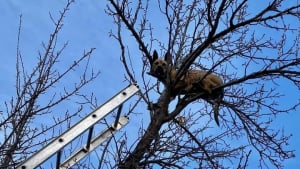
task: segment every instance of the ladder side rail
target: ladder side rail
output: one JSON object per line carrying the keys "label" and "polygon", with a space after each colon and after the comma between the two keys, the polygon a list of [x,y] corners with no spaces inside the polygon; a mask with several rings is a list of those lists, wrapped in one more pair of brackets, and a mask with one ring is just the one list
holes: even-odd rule
{"label": "ladder side rail", "polygon": [[37,152],[16,168],[19,169],[31,169],[35,168],[41,164],[73,140],[79,136],[85,131],[88,129],[111,112],[117,107],[124,102],[134,95],[135,93],[139,91],[139,89],[136,84],[132,84],[127,87],[114,96],[101,106],[96,109],[89,114],[83,119],[52,141],[42,149]]}

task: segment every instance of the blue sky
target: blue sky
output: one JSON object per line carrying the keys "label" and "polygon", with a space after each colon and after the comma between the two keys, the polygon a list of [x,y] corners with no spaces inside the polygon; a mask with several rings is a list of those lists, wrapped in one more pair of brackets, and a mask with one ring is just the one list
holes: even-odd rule
{"label": "blue sky", "polygon": [[[82,92],[93,92],[99,99],[99,103],[105,102],[109,98],[123,88],[129,84],[124,81],[124,70],[119,59],[120,51],[118,43],[113,39],[109,35],[110,30],[115,28],[111,17],[107,16],[104,11],[106,4],[99,0],[79,1],[73,4],[65,19],[64,26],[60,34],[61,43],[68,41],[68,46],[65,52],[65,58],[62,58],[62,68],[66,62],[81,55],[83,52],[95,47],[96,49],[92,56],[91,65],[93,69],[101,71],[100,77]],[[64,7],[66,1],[62,0],[53,1],[51,0],[29,0],[25,1],[17,0],[9,0],[11,1],[0,0],[0,9],[1,13],[0,18],[1,23],[0,32],[0,54],[3,62],[0,70],[0,84],[1,88],[0,97],[0,110],[5,110],[4,101],[8,101],[14,93],[15,77],[15,69],[17,34],[19,21],[19,17],[22,13],[21,51],[25,60],[26,67],[31,68],[35,63],[38,51],[41,49],[41,42],[47,42],[50,32],[54,29],[49,16],[49,12],[57,18],[58,11]],[[293,169],[300,165],[300,150],[299,146],[300,140],[300,136],[299,127],[297,126],[300,115],[298,112],[293,112],[278,116],[274,124],[284,128],[285,132],[294,134],[290,141],[289,149],[295,149],[297,158],[285,161],[285,168]],[[135,43],[134,39],[126,39],[127,46],[132,47],[132,51],[131,55],[137,58],[134,62],[134,67],[138,69],[141,64],[141,58]],[[137,121],[132,120],[127,127],[139,128],[142,121],[146,127],[148,115],[141,112],[145,118],[141,118]],[[291,100],[282,100],[283,104],[288,104]],[[63,83],[66,83],[73,80],[72,76]],[[165,34],[156,32],[162,38]],[[289,94],[293,95],[299,96],[299,92]],[[283,91],[288,89],[284,86],[281,86]],[[69,104],[70,107],[76,109],[76,106]],[[0,130],[0,139],[2,134]],[[72,75],[76,78],[76,74]]]}

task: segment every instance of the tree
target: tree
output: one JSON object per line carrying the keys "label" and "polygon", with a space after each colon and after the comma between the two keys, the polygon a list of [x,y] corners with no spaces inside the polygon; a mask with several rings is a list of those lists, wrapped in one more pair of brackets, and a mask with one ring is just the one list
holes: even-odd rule
{"label": "tree", "polygon": [[[280,100],[285,94],[278,89],[280,84],[289,82],[295,92],[299,92],[300,87],[299,30],[299,3],[285,0],[272,0],[261,2],[260,7],[247,0],[234,1],[230,0],[215,1],[209,0],[202,1],[198,0],[188,1],[158,0],[158,2],[143,1],[109,0],[107,11],[108,15],[112,16],[117,27],[116,31],[110,34],[119,42],[121,50],[121,59],[127,74],[126,79],[130,82],[137,82],[144,91],[141,96],[149,108],[150,122],[145,130],[133,145],[124,146],[124,141],[116,141],[118,156],[116,163],[119,168],[150,168],[157,166],[164,168],[187,168],[193,166],[200,168],[227,168],[234,164],[233,168],[246,168],[252,158],[259,157],[257,165],[261,168],[273,166],[277,168],[283,168],[281,161],[294,157],[294,152],[286,147],[290,136],[272,127],[272,122],[280,114],[299,109],[299,94],[291,105],[282,105]],[[167,84],[163,86],[158,82],[154,83],[147,79],[150,64],[153,60],[152,53],[155,49],[159,50],[162,56],[166,53],[171,53],[174,66],[179,70],[175,78],[179,79],[190,69],[201,69],[218,74],[225,81],[221,88],[225,89],[225,96],[222,102],[219,116],[221,125],[218,129],[213,120],[209,100],[202,99],[200,94],[191,96],[186,94],[172,101],[170,92],[175,84]],[[131,63],[130,48],[126,45],[124,29],[128,30],[137,43],[142,55],[143,65],[141,73],[134,71]],[[156,36],[157,28],[166,38]],[[158,100],[153,102],[155,93],[159,94]],[[184,123],[177,121],[178,117],[185,119]],[[238,144],[233,140],[241,140]],[[156,22],[163,25],[155,25]]]}
{"label": "tree", "polygon": [[[146,126],[141,123],[139,133],[133,133],[138,138],[134,141],[129,137],[130,129],[111,138],[95,152],[99,159],[92,158],[77,164],[78,168],[225,168],[245,168],[254,160],[260,168],[271,167],[282,168],[282,161],[294,157],[294,150],[289,150],[288,144],[290,136],[273,125],[278,115],[291,112],[299,109],[299,94],[289,105],[281,103],[286,93],[279,88],[281,84],[288,83],[289,89],[300,92],[299,51],[299,4],[286,0],[271,0],[260,2],[260,7],[246,0],[235,1],[231,0],[213,1],[209,0],[177,1],[169,0],[147,1],[109,0],[106,12],[114,21],[117,29],[109,34],[119,43],[121,50],[121,58],[126,74],[125,79],[130,83],[137,83],[142,91],[138,99],[130,104],[128,115],[133,116],[139,104],[144,113],[135,115],[149,120],[145,120]],[[21,17],[18,37],[16,71],[16,94],[9,102],[5,102],[6,110],[1,112],[0,129],[4,131],[4,141],[0,146],[0,168],[12,168],[36,151],[59,133],[55,129],[65,131],[71,124],[70,119],[78,117],[86,105],[96,108],[95,97],[78,93],[100,74],[96,72],[90,72],[89,61],[93,48],[84,53],[64,70],[58,68],[59,60],[67,46],[67,42],[59,47],[58,37],[63,25],[63,20],[73,0],[69,0],[57,20],[50,15],[55,27],[47,43],[43,43],[43,50],[39,52],[37,65],[30,71],[25,65],[20,46],[21,30]],[[218,88],[225,90],[225,95],[221,103],[219,118],[220,126],[215,125],[211,103],[214,101],[203,97],[203,93],[192,95],[182,94],[175,98],[171,94],[175,84],[161,83],[149,74],[150,64],[153,60],[152,53],[155,49],[162,56],[168,53],[172,56],[173,65],[178,71],[176,78],[180,79],[189,69],[199,69],[217,74],[225,83]],[[78,96],[85,101],[79,103],[77,111],[71,112],[67,111],[60,117],[51,116],[56,107],[72,99],[78,100]],[[79,82],[64,87],[59,91],[56,87],[76,69],[82,70]],[[136,42],[141,55],[133,57],[134,49],[127,42],[128,31]],[[36,126],[35,122],[49,115],[54,119],[54,124]],[[67,151],[72,152],[77,145],[71,145]],[[143,62],[138,66],[141,71],[135,67],[138,60]],[[77,67],[83,64],[83,69]]]}
{"label": "tree", "polygon": [[[68,0],[66,6],[61,12],[57,20],[50,14],[51,19],[54,24],[54,29],[49,38],[48,42],[42,44],[42,50],[38,53],[36,66],[29,70],[25,67],[24,61],[26,57],[22,55],[20,44],[22,20],[22,15],[20,18],[16,58],[16,82],[15,87],[16,95],[12,97],[9,102],[5,102],[6,110],[1,113],[0,127],[4,134],[4,140],[0,145],[0,168],[15,168],[17,164],[26,158],[58,134],[55,130],[61,127],[70,125],[70,118],[78,116],[84,107],[84,104],[78,105],[78,110],[73,112],[66,111],[62,116],[64,118],[52,116],[55,122],[48,125],[40,122],[40,126],[36,126],[38,119],[51,115],[54,109],[59,105],[67,102],[68,100],[82,98],[86,99],[91,97],[86,94],[81,94],[79,91],[99,76],[99,72],[90,71],[89,60],[95,48],[92,48],[73,61],[63,71],[59,67],[59,62],[68,44],[59,45],[58,40],[59,34],[63,26],[63,20],[73,1],[74,0]],[[57,86],[70,76],[75,70],[78,75],[80,80],[71,85],[70,84],[58,89]],[[82,71],[78,70],[79,65],[83,67]]]}

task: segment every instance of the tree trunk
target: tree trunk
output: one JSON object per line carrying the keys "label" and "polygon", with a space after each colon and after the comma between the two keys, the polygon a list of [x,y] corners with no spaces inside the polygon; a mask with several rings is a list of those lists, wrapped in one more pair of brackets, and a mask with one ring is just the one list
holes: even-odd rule
{"label": "tree trunk", "polygon": [[151,144],[154,140],[158,138],[159,134],[159,132],[163,124],[165,123],[168,116],[168,107],[170,100],[169,92],[165,91],[164,91],[162,95],[160,97],[157,103],[152,107],[154,112],[154,114],[152,118],[151,116],[151,121],[145,133],[140,140],[137,145],[133,152],[129,154],[129,155],[124,161],[123,160],[119,166],[120,169],[134,169],[138,168],[140,163],[144,157],[147,151],[148,153],[151,148]]}

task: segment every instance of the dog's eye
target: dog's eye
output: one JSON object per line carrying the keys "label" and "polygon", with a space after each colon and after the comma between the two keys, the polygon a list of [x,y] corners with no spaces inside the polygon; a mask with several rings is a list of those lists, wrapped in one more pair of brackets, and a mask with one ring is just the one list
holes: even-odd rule
{"label": "dog's eye", "polygon": [[167,64],[163,62],[162,65],[162,66],[166,66]]}
{"label": "dog's eye", "polygon": [[158,65],[158,62],[154,62],[154,65]]}

